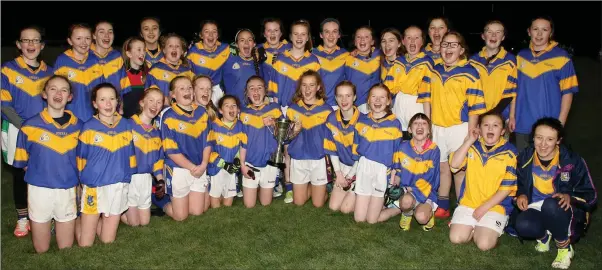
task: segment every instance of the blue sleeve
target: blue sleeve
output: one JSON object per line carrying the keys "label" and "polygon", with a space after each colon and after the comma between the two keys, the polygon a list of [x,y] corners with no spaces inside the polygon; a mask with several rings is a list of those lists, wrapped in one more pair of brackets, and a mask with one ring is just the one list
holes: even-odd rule
{"label": "blue sleeve", "polygon": [[17,168],[23,168],[28,166],[29,156],[29,148],[30,146],[28,142],[28,137],[26,133],[22,131],[21,130],[18,134],[17,139],[16,148],[14,157],[13,166]]}

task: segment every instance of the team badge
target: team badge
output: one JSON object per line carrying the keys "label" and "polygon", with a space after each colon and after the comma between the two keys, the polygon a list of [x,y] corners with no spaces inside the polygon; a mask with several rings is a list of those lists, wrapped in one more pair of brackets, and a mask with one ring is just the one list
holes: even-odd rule
{"label": "team badge", "polygon": [[401,71],[401,70],[398,66],[396,69],[396,73],[400,73]]}
{"label": "team badge", "polygon": [[219,135],[217,139],[218,144],[219,143],[224,141],[223,137],[220,135]]}
{"label": "team badge", "polygon": [[409,158],[404,158],[404,159],[401,163],[401,164],[403,167],[407,167],[410,163],[411,162],[407,159]]}
{"label": "team badge", "polygon": [[568,182],[570,179],[570,173],[568,172],[562,172],[560,175],[560,177],[561,181],[566,182]]}
{"label": "team badge", "polygon": [[332,131],[332,136],[335,137],[338,135],[338,131],[334,130],[336,131]]}
{"label": "team badge", "polygon": [[474,159],[474,156],[472,152],[468,152],[468,156],[467,154],[468,158],[473,159]]}
{"label": "team badge", "polygon": [[245,116],[243,119],[243,123],[245,123],[245,124],[249,122],[249,117],[250,116],[246,115]]}
{"label": "team badge", "polygon": [[93,144],[97,144],[102,142],[103,140],[102,136],[99,134],[95,134],[93,142],[95,143]]}
{"label": "team badge", "polygon": [[168,73],[166,72],[164,72],[163,75],[163,79],[167,80],[169,77]]}
{"label": "team badge", "polygon": [[199,59],[199,63],[202,65],[206,63],[205,59],[202,57]]}
{"label": "team badge", "polygon": [[287,70],[287,67],[283,66],[281,69],[281,72],[287,72],[288,68]]}
{"label": "team badge", "polygon": [[240,69],[240,65],[238,63],[234,63],[232,67],[232,69],[236,70],[239,69]]}
{"label": "team badge", "polygon": [[132,137],[133,142],[137,142],[138,140],[138,135],[133,135],[133,139]]}
{"label": "team badge", "polygon": [[75,78],[76,74],[74,71],[70,70],[67,75],[68,79],[72,79]]}
{"label": "team badge", "polygon": [[43,133],[40,137],[40,139],[39,137],[40,142],[46,142],[50,140],[50,138],[47,133]]}
{"label": "team badge", "polygon": [[92,195],[88,195],[87,198],[87,205],[91,207],[95,206],[94,205],[94,197]]}
{"label": "team badge", "polygon": [[185,123],[180,122],[178,126],[178,129],[181,131],[185,129],[187,127],[183,124]]}
{"label": "team badge", "polygon": [[15,78],[16,84],[22,84],[24,83],[24,79],[20,76],[18,76]]}
{"label": "team badge", "polygon": [[367,129],[369,128],[366,127],[362,128],[362,129],[360,133],[363,135],[369,130]]}
{"label": "team badge", "polygon": [[352,66],[354,67],[358,67],[359,66],[359,62],[357,60],[355,61],[354,61]]}

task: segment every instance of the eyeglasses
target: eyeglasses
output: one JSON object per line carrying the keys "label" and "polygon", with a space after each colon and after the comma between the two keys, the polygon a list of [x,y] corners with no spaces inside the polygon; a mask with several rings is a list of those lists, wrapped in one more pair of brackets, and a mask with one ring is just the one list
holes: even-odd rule
{"label": "eyeglasses", "polygon": [[37,44],[41,43],[41,40],[39,39],[20,39],[20,42],[23,43],[30,43]]}
{"label": "eyeglasses", "polygon": [[443,48],[449,48],[447,47],[454,48],[458,48],[456,47],[461,46],[459,42],[441,42],[440,46]]}

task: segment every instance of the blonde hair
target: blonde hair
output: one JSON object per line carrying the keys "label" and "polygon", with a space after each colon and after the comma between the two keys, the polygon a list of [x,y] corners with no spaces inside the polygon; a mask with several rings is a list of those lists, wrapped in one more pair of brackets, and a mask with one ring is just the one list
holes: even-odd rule
{"label": "blonde hair", "polygon": [[[217,109],[215,105],[213,103],[211,99],[212,89],[210,89],[210,92],[209,101],[206,107],[205,108],[207,112],[209,120],[214,121],[217,117]],[[201,79],[206,79],[211,83],[209,84],[213,85],[213,82],[210,77],[206,75],[201,74],[196,76],[192,79],[193,89],[196,85],[198,80]]]}

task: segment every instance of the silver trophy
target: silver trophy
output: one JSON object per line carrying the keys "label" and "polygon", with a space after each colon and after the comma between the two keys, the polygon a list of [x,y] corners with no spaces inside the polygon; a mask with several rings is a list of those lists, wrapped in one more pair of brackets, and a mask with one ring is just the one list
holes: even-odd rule
{"label": "silver trophy", "polygon": [[285,118],[279,118],[275,123],[275,128],[276,129],[272,130],[269,125],[268,128],[275,138],[277,142],[277,147],[276,151],[272,154],[268,164],[282,169],[285,165],[284,160],[284,146],[285,142],[291,139],[293,134],[293,131],[295,124],[294,122]]}

